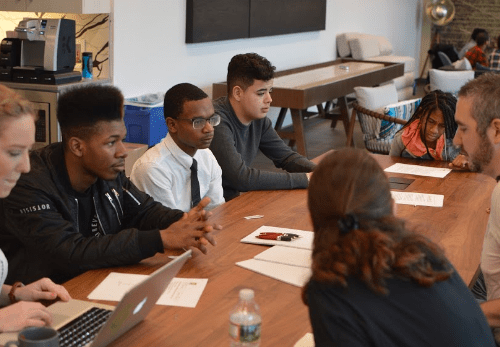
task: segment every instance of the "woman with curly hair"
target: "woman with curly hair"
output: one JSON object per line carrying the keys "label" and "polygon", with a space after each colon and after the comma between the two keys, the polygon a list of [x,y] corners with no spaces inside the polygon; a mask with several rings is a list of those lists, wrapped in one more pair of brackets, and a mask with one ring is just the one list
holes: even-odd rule
{"label": "woman with curly hair", "polygon": [[490,328],[479,306],[465,284],[437,245],[422,236],[407,230],[403,221],[394,215],[392,198],[387,178],[375,159],[363,150],[349,148],[334,152],[323,159],[313,173],[308,190],[308,204],[314,230],[314,237],[312,261],[312,277],[303,289],[303,301],[308,305],[316,346],[495,346]]}
{"label": "woman with curly hair", "polygon": [[420,104],[413,115],[403,127],[395,136],[391,144],[390,155],[397,156],[430,160],[436,160],[449,161],[458,167],[465,167],[467,160],[464,156],[459,154],[459,149],[453,145],[453,139],[457,129],[457,125],[454,119],[457,100],[452,94],[443,92],[439,90],[435,90],[423,97]]}

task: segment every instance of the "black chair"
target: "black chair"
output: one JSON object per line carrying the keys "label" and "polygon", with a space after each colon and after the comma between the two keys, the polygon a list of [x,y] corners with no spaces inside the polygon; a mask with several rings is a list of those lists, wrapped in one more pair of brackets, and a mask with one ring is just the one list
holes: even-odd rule
{"label": "black chair", "polygon": [[437,53],[439,58],[440,58],[442,65],[443,66],[450,66],[452,65],[452,61],[451,60],[444,52],[440,51],[438,52]]}
{"label": "black chair", "polygon": [[438,69],[444,65],[442,61],[439,56],[438,52],[442,52],[443,53],[448,57],[451,62],[452,63],[458,60],[459,60],[457,51],[453,45],[445,44],[436,44],[432,49],[428,51],[432,58],[432,68],[434,69]]}

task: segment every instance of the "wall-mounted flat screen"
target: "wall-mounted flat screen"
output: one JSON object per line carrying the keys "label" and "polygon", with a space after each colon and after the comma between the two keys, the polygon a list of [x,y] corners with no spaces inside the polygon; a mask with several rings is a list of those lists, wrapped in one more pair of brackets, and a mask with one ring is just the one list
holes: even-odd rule
{"label": "wall-mounted flat screen", "polygon": [[326,19],[326,0],[191,0],[187,0],[186,37],[186,43],[194,43],[276,35],[313,31],[324,30]]}
{"label": "wall-mounted flat screen", "polygon": [[255,37],[277,35],[295,33],[313,31],[325,30],[326,12],[326,0],[251,0],[250,15],[250,37]]}
{"label": "wall-mounted flat screen", "polygon": [[249,37],[249,10],[250,4],[249,0],[187,0],[186,35],[186,43],[192,43],[216,41]]}

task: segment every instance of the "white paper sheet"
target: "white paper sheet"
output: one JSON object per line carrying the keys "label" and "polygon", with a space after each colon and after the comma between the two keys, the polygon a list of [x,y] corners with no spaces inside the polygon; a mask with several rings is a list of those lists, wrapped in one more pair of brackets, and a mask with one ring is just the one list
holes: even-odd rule
{"label": "white paper sheet", "polygon": [[311,271],[310,269],[298,266],[294,266],[264,261],[253,259],[237,262],[236,265],[237,265],[250,270],[270,277],[295,286],[302,287],[309,279],[311,275]]}
{"label": "white paper sheet", "polygon": [[298,266],[306,268],[311,268],[312,260],[312,251],[307,249],[301,249],[289,247],[277,246],[272,247],[267,249],[254,257],[254,259],[271,262],[289,265]]}
{"label": "white paper sheet", "polygon": [[165,291],[156,303],[160,305],[175,306],[195,308],[207,284],[208,279],[179,278],[174,278]]}
{"label": "white paper sheet", "polygon": [[385,169],[386,172],[400,173],[407,174],[423,176],[428,176],[433,177],[444,178],[448,173],[452,171],[451,169],[443,168],[428,167],[421,165],[413,165],[397,163]]}
{"label": "white paper sheet", "polygon": [[[247,243],[269,245],[277,245],[287,247],[299,248],[306,249],[312,249],[314,233],[310,231],[305,231],[301,230],[284,228],[267,226],[261,226],[260,228],[243,238],[240,242]],[[260,239],[256,237],[262,232],[289,233],[297,234],[301,236],[300,238],[289,241],[281,241]]]}
{"label": "white paper sheet", "polygon": [[293,346],[296,347],[315,347],[314,336],[312,333],[307,333]]}
{"label": "white paper sheet", "polygon": [[397,204],[402,204],[419,206],[443,207],[444,195],[432,194],[414,193],[394,191],[391,191],[392,196],[396,203]]}
{"label": "white paper sheet", "polygon": [[[165,292],[161,295],[156,304],[170,306],[195,307],[209,279],[174,278],[170,283]],[[88,299],[94,300],[117,301],[121,300],[128,290],[145,279],[148,275],[128,274],[111,272],[89,295]]]}

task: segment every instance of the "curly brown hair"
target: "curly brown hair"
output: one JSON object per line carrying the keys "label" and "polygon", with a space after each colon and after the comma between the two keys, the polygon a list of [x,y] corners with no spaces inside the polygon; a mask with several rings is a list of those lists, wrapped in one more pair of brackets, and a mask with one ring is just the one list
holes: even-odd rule
{"label": "curly brown hair", "polygon": [[[325,157],[315,169],[310,181],[308,193],[308,204],[314,230],[311,280],[338,285],[347,288],[347,277],[357,277],[376,293],[387,294],[386,279],[396,276],[411,279],[421,286],[428,287],[439,281],[447,280],[452,272],[452,268],[439,247],[421,235],[407,231],[403,221],[393,215],[393,203],[388,180],[383,171],[374,158],[363,150],[347,148],[332,153]],[[307,304],[306,298],[307,284],[303,289],[303,301]]]}

